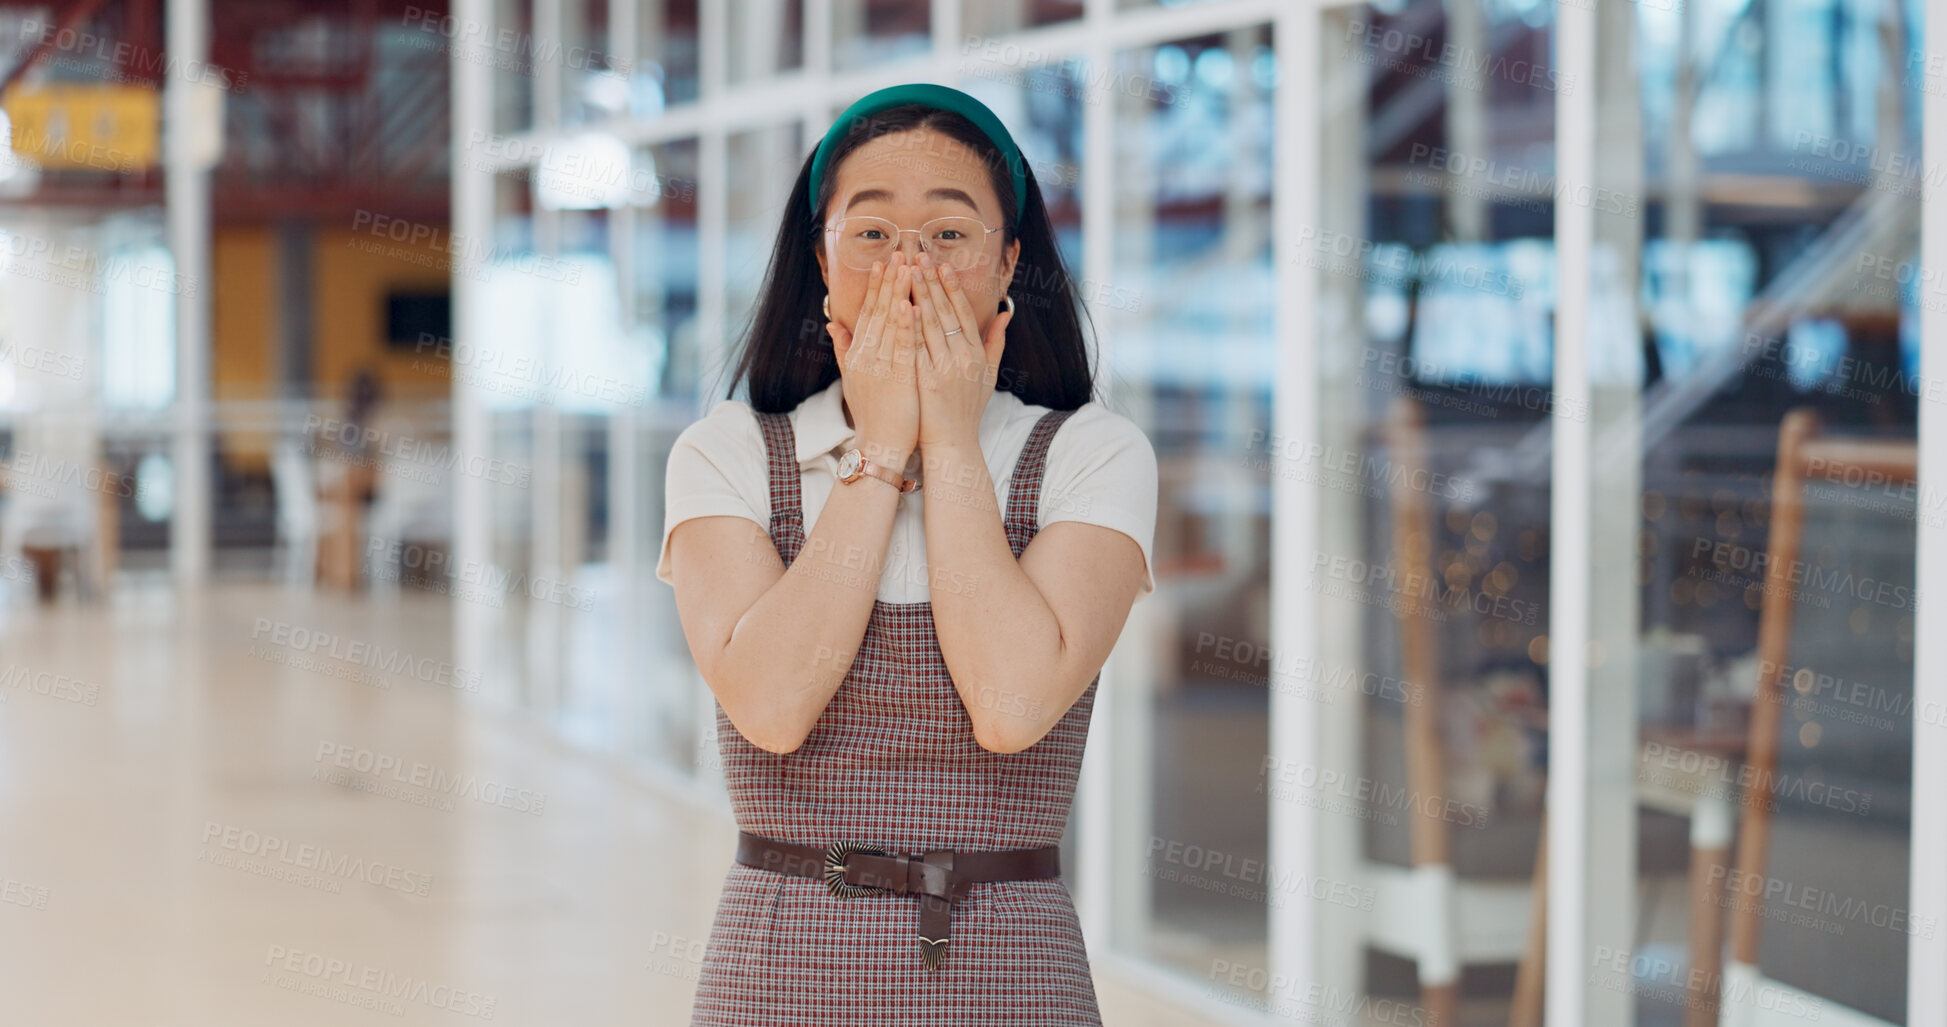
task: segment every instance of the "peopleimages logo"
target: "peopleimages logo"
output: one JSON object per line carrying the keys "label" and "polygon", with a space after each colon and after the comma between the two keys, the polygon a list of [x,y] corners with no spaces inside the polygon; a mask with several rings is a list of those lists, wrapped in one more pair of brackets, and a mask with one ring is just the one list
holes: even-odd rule
{"label": "peopleimages logo", "polygon": [[490,281],[495,267],[573,285],[580,283],[581,265],[569,259],[539,253],[518,247],[501,247],[483,244],[478,238],[450,232],[440,227],[359,209],[353,214],[352,231],[367,238],[352,238],[350,245],[366,253],[383,253],[392,258],[431,267],[483,281]]}
{"label": "peopleimages logo", "polygon": [[357,459],[377,465],[376,456],[389,457],[406,466],[401,471],[421,467],[428,471],[451,472],[524,489],[531,483],[532,469],[528,465],[475,454],[467,455],[456,447],[406,435],[397,435],[375,428],[313,414],[305,418],[304,430],[307,437],[322,438],[366,455]]}
{"label": "peopleimages logo", "polygon": [[627,156],[617,159],[606,152],[473,130],[468,137],[466,149],[495,161],[528,166],[532,172],[554,174],[556,183],[575,195],[606,196],[621,193],[647,199],[669,198],[689,202],[696,198],[695,181],[657,173],[654,163]]}
{"label": "peopleimages logo", "polygon": [[1152,835],[1149,841],[1145,873],[1159,881],[1175,882],[1205,891],[1234,896],[1280,908],[1289,897],[1296,896],[1368,912],[1375,908],[1376,890],[1370,887],[1291,870],[1257,859],[1202,846]]}
{"label": "peopleimages logo", "polygon": [[1383,26],[1357,20],[1349,20],[1345,32],[1346,41],[1363,44],[1371,53],[1389,55],[1388,65],[1410,59],[1487,79],[1496,79],[1549,91],[1569,92],[1573,85],[1572,77],[1560,74],[1554,69],[1524,59],[1507,57],[1488,50],[1481,50],[1388,26]]}
{"label": "peopleimages logo", "polygon": [[424,357],[413,361],[414,368],[443,374],[457,381],[505,393],[525,395],[542,402],[552,402],[555,396],[575,395],[616,405],[643,406],[648,398],[647,386],[564,364],[549,364],[524,351],[456,343],[450,338],[422,332],[415,344],[415,352]]}
{"label": "peopleimages logo", "polygon": [[1334,692],[1358,693],[1418,706],[1424,703],[1424,692],[1403,679],[1344,664],[1326,664],[1311,656],[1297,655],[1246,639],[1238,639],[1200,631],[1194,652],[1200,656],[1191,667],[1232,679],[1244,676],[1240,671],[1247,669],[1274,682],[1316,684],[1320,688],[1307,690],[1309,696],[1329,703]]}
{"label": "peopleimages logo", "polygon": [[0,363],[10,363],[20,368],[75,381],[81,380],[85,376],[86,362],[82,357],[36,346],[17,347],[12,341],[0,342]]}
{"label": "peopleimages logo", "polygon": [[[0,268],[13,275],[52,283],[102,296],[107,286],[125,283],[135,288],[169,293],[174,296],[193,297],[197,295],[195,277],[176,274],[169,265],[149,263],[118,254],[104,254],[77,244],[57,245],[53,240],[24,233],[4,233],[0,238]],[[16,132],[13,153],[24,152],[28,141]]]}
{"label": "peopleimages logo", "polygon": [[[239,856],[306,871],[315,871],[327,878],[364,881],[369,884],[423,897],[428,894],[433,875],[405,869],[394,865],[353,856],[310,843],[293,843],[283,838],[236,826],[207,821],[202,836],[202,844]],[[221,863],[207,847],[198,861]]]}
{"label": "peopleimages logo", "polygon": [[[1353,990],[1342,989],[1314,981],[1307,982],[1266,968],[1219,958],[1213,961],[1206,979],[1228,986],[1217,998],[1227,1004],[1257,1010],[1288,1020],[1313,1023],[1374,1023],[1396,1027],[1444,1027],[1430,1011],[1400,1001]],[[1335,1018],[1324,1019],[1325,1012]]]}
{"label": "peopleimages logo", "polygon": [[1315,555],[1312,570],[1313,588],[1321,593],[1362,602],[1379,604],[1399,613],[1415,613],[1442,621],[1449,612],[1470,613],[1530,626],[1539,624],[1539,603],[1474,588],[1449,586],[1444,578],[1429,572],[1403,569],[1399,566],[1320,552]]}
{"label": "peopleimages logo", "polygon": [[1381,247],[1378,242],[1365,236],[1302,225],[1293,242],[1298,261],[1316,270],[1389,284],[1439,284],[1468,291],[1519,299],[1525,292],[1525,282],[1494,263],[1461,259],[1444,250],[1418,250],[1406,247]]}
{"label": "peopleimages logo", "polygon": [[263,982],[397,1015],[404,1015],[404,1001],[489,1020],[495,1015],[498,1000],[493,996],[401,974],[343,959],[274,944],[267,946],[264,965],[268,968]]}
{"label": "peopleimages logo", "polygon": [[[1332,809],[1365,819],[1375,819],[1386,810],[1397,810],[1432,819],[1438,819],[1463,828],[1478,829],[1486,826],[1490,810],[1477,804],[1437,795],[1425,795],[1409,787],[1387,784],[1362,775],[1350,776],[1305,762],[1267,755],[1260,765],[1261,791],[1269,791],[1274,797],[1316,806],[1315,799],[1339,799]],[[1383,823],[1395,823],[1396,819],[1386,818]]]}
{"label": "peopleimages logo", "polygon": [[20,22],[20,41],[24,51],[39,45],[46,52],[63,54],[126,69],[132,74],[144,77],[176,78],[186,82],[209,85],[228,91],[242,89],[249,75],[200,61],[181,59],[168,51],[102,37],[86,30],[27,17]]}
{"label": "peopleimages logo", "polygon": [[408,572],[426,579],[430,588],[464,599],[499,606],[504,596],[516,595],[586,611],[593,610],[593,591],[549,577],[504,569],[490,563],[476,560],[455,561],[443,549],[374,536],[367,544],[367,553],[386,565],[373,575],[380,580],[403,580]]}
{"label": "peopleimages logo", "polygon": [[[538,36],[503,25],[499,26],[452,14],[444,10],[408,5],[402,11],[401,24],[422,33],[424,38],[449,44],[474,45],[487,49],[495,65],[505,70],[523,70],[537,64],[552,64],[578,71],[609,72],[625,75],[633,73],[633,62],[613,54],[578,45],[564,45],[560,40]],[[409,38],[407,44],[423,49],[419,42]]]}
{"label": "peopleimages logo", "polygon": [[1884,903],[1875,903],[1840,893],[1719,865],[1710,867],[1709,882],[1713,889],[1723,889],[1738,908],[1747,908],[1771,919],[1843,934],[1845,921],[1932,940],[1938,926],[1934,918]]}
{"label": "peopleimages logo", "polygon": [[7,689],[22,689],[35,694],[88,706],[96,706],[101,687],[96,683],[84,681],[65,675],[44,670],[37,671],[19,664],[12,664],[0,673],[0,702],[6,701]]}
{"label": "peopleimages logo", "polygon": [[363,748],[321,740],[314,756],[314,762],[393,781],[447,797],[456,797],[538,816],[544,812],[547,796],[543,792],[514,787],[489,778],[485,779],[469,774],[457,774],[419,761],[407,762],[397,757]]}
{"label": "peopleimages logo", "polygon": [[1585,207],[1604,213],[1632,216],[1638,214],[1639,202],[1636,196],[1588,183],[1563,182],[1555,175],[1423,143],[1414,143],[1409,153],[1409,163],[1427,166],[1457,178],[1463,178],[1519,194],[1549,196],[1559,203]]}
{"label": "peopleimages logo", "polygon": [[1740,761],[1734,762],[1723,756],[1702,754],[1692,750],[1668,747],[1658,742],[1646,742],[1642,748],[1640,777],[1653,783],[1703,794],[1712,780],[1736,787],[1709,795],[1741,795],[1744,805],[1753,805],[1777,812],[1780,798],[1865,816],[1871,812],[1873,794],[1787,772],[1769,771]]}
{"label": "peopleimages logo", "polygon": [[[1764,589],[1767,594],[1777,594],[1781,598],[1810,599],[1821,606],[1830,606],[1821,593],[1856,599],[1896,609],[1909,609],[1917,606],[1919,590],[1846,570],[1826,568],[1800,560],[1777,565],[1769,552],[1731,542],[1699,538],[1692,544],[1692,560],[1707,556],[1710,569],[1719,573],[1714,579]],[[1784,583],[1774,592],[1769,578],[1777,566]],[[1712,577],[1707,571],[1695,576]]]}
{"label": "peopleimages logo", "polygon": [[1809,1021],[1821,1020],[1823,999],[1774,984],[1756,983],[1757,978],[1712,973],[1668,959],[1605,946],[1596,946],[1588,983],[1608,990],[1627,991],[1642,997],[1684,1004],[1690,991],[1702,990],[1718,994],[1726,1007],[1753,1008]]}
{"label": "peopleimages logo", "polygon": [[472,692],[479,692],[482,676],[480,672],[428,657],[417,657],[401,649],[390,649],[375,643],[342,637],[332,633],[259,616],[254,622],[251,637],[292,651],[329,659],[351,666],[368,668],[425,682]]}
{"label": "peopleimages logo", "polygon": [[36,910],[45,910],[50,896],[50,890],[10,879],[0,879],[0,903],[24,907]]}
{"label": "peopleimages logo", "polygon": [[[1336,449],[1324,444],[1255,429],[1249,433],[1246,450],[1254,453],[1261,448],[1281,467],[1315,468],[1365,480],[1390,489],[1403,487],[1414,491],[1462,502],[1471,501],[1475,495],[1474,482],[1455,479],[1441,472],[1395,462],[1383,456]],[[1311,480],[1322,482],[1316,475]]]}

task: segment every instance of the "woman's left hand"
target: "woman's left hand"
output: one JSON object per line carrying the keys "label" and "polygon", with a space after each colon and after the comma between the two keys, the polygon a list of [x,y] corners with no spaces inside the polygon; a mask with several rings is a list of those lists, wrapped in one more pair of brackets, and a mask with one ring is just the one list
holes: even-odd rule
{"label": "woman's left hand", "polygon": [[923,452],[930,443],[977,442],[979,423],[997,382],[1010,312],[1001,312],[991,320],[983,338],[976,339],[978,320],[953,268],[933,262],[929,254],[921,254],[919,273],[912,279],[912,293],[918,309],[923,344],[916,355],[920,408],[919,445]]}

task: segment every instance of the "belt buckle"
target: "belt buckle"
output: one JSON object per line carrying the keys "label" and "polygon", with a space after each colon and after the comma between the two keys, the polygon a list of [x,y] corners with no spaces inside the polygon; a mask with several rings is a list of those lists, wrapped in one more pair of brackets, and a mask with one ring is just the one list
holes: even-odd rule
{"label": "belt buckle", "polygon": [[829,892],[836,898],[850,898],[876,894],[889,894],[893,891],[889,888],[851,884],[845,880],[845,862],[852,854],[864,854],[885,857],[890,857],[890,853],[856,843],[842,841],[833,843],[826,851],[824,862],[824,880]]}

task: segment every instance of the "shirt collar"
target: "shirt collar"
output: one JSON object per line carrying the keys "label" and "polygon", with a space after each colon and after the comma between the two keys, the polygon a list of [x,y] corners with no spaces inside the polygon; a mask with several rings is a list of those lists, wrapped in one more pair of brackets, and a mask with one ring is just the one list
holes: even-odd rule
{"label": "shirt collar", "polygon": [[844,445],[849,448],[856,431],[846,423],[842,406],[842,379],[834,379],[826,388],[804,399],[794,413],[792,424],[795,441],[795,456],[801,465]]}
{"label": "shirt collar", "polygon": [[[803,400],[792,416],[796,460],[802,465],[841,448],[851,448],[855,440],[856,430],[847,424],[842,406],[842,379],[835,379],[824,388]],[[983,446],[1017,409],[1024,405],[1018,395],[1008,390],[995,390],[983,413],[978,435]]]}

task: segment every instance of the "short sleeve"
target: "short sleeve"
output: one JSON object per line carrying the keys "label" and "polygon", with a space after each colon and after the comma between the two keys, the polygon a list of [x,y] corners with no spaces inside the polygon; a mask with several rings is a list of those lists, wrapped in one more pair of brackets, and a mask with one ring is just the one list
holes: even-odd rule
{"label": "short sleeve", "polygon": [[1137,600],[1154,592],[1153,547],[1157,511],[1158,479],[1157,460],[1150,440],[1133,421],[1092,402],[1081,407],[1055,432],[1049,447],[1040,498],[1040,525],[1069,520],[1089,523],[1119,531],[1137,542],[1143,558],[1143,580]]}
{"label": "short sleeve", "polygon": [[762,435],[753,412],[743,401],[727,400],[718,403],[705,417],[684,429],[675,440],[667,461],[664,496],[665,510],[657,579],[673,585],[669,540],[675,526],[688,519],[707,516],[741,516],[769,529],[770,509],[766,456]]}

